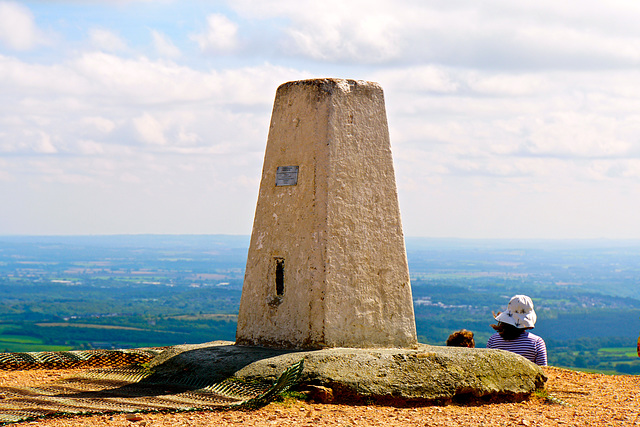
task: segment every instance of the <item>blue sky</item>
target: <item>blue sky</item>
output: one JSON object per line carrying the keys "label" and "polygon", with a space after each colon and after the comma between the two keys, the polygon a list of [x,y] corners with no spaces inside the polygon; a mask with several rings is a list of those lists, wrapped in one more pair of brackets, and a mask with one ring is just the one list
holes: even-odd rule
{"label": "blue sky", "polygon": [[444,2],[423,0],[310,2],[297,0],[229,1],[8,1],[0,0],[0,195],[0,234],[250,233],[273,99],[278,85],[291,80],[320,77],[337,77],[377,81],[384,89],[405,234],[409,236],[476,238],[640,238],[637,216],[640,208],[640,3],[634,1],[565,1],[459,0]]}

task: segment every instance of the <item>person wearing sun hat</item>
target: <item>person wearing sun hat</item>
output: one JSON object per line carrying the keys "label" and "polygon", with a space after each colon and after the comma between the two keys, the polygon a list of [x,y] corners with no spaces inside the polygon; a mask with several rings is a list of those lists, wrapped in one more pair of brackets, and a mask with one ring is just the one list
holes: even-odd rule
{"label": "person wearing sun hat", "polygon": [[499,313],[494,319],[498,321],[498,325],[491,325],[497,332],[490,337],[487,344],[487,348],[504,350],[513,352],[522,356],[534,363],[543,366],[547,366],[547,354],[545,342],[542,338],[528,331],[534,328],[537,318],[531,298],[525,295],[515,295],[509,302],[506,311]]}

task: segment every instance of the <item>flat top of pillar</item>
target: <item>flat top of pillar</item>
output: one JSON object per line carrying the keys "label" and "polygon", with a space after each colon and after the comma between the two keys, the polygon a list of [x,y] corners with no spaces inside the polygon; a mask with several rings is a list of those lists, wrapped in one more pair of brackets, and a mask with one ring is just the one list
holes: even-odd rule
{"label": "flat top of pillar", "polygon": [[381,90],[381,87],[378,83],[362,80],[331,78],[320,78],[318,79],[311,79],[292,81],[284,83],[278,87],[278,91],[287,89],[288,88],[296,86],[315,86],[325,91],[340,90],[344,92],[349,92],[357,87],[366,87]]}

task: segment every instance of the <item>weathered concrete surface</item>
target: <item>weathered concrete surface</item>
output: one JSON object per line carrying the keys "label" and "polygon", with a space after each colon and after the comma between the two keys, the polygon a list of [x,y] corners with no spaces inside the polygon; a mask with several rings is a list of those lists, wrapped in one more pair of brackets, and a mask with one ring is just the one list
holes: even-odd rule
{"label": "weathered concrete surface", "polygon": [[[382,89],[377,83],[337,79],[318,79],[285,83],[278,88],[273,109],[241,300],[236,340],[241,344],[291,348],[358,347],[414,347],[417,343],[412,298]],[[279,166],[299,166],[297,185],[276,186],[276,173]],[[281,277],[284,282],[278,294],[276,260],[284,262]]]}
{"label": "weathered concrete surface", "polygon": [[301,383],[320,385],[332,388],[337,400],[379,401],[396,403],[446,401],[460,397],[485,398],[489,397],[506,398],[525,397],[537,389],[543,387],[546,377],[540,367],[513,353],[497,350],[431,346],[420,344],[417,349],[372,349],[336,348],[311,351],[290,351],[259,347],[237,346],[230,342],[219,341],[197,345],[186,345],[173,347],[156,358],[150,366],[159,375],[175,376],[176,371],[211,378],[216,381],[234,376],[241,379],[275,381],[284,370],[304,358],[304,368]]}

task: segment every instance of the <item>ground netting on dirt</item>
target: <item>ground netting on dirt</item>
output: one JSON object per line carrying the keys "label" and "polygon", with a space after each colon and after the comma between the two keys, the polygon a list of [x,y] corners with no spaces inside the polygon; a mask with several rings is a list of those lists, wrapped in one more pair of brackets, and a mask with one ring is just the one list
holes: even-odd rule
{"label": "ground netting on dirt", "polygon": [[144,349],[93,350],[77,351],[42,352],[0,353],[0,370],[22,370],[45,369],[72,369],[79,368],[118,367],[130,365],[141,365],[149,361],[162,352],[165,348],[148,348]]}
{"label": "ground netting on dirt", "polygon": [[[302,371],[302,360],[283,372],[275,384],[259,383],[249,383],[231,378],[214,383],[204,378],[191,376],[187,373],[179,373],[159,380],[152,370],[140,364],[120,368],[98,369],[83,371],[56,381],[34,387],[0,387],[0,425],[49,417],[105,413],[176,411],[187,411],[258,407],[269,402],[296,383]],[[0,361],[7,358],[8,356],[0,355]],[[55,356],[49,354],[49,359]]]}

